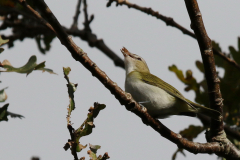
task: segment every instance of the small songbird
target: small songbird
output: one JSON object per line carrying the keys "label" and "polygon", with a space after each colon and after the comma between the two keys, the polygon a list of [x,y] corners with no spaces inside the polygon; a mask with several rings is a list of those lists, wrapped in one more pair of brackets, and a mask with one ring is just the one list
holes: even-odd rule
{"label": "small songbird", "polygon": [[131,94],[134,99],[142,106],[146,107],[149,114],[155,118],[164,118],[168,117],[172,115],[177,115],[196,116],[196,113],[201,113],[210,117],[216,120],[220,121],[221,117],[221,113],[215,110],[202,106],[191,101],[187,99],[176,89],[156,76],[150,73],[148,66],[143,58],[135,54],[130,53],[124,46],[121,50],[124,56],[125,68],[126,72],[125,87],[125,91]]}

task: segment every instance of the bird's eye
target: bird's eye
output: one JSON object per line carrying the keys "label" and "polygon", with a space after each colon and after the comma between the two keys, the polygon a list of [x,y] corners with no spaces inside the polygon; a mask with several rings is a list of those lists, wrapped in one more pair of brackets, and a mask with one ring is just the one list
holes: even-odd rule
{"label": "bird's eye", "polygon": [[138,57],[138,58],[135,59],[142,61],[142,59]]}

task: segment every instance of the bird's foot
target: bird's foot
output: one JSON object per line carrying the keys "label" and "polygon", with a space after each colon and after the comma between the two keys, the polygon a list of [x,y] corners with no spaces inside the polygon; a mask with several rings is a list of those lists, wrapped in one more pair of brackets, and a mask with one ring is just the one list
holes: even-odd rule
{"label": "bird's foot", "polygon": [[[143,106],[145,105],[142,104],[147,103],[151,102],[149,101],[144,101],[142,102],[138,102],[140,106],[142,111],[145,112],[147,112],[147,108]],[[147,119],[143,118],[142,117],[142,122],[146,125],[148,126],[149,125]]]}
{"label": "bird's foot", "polygon": [[142,102],[138,102],[141,107],[142,110],[146,110],[146,109],[143,104],[146,103],[150,102],[149,101],[146,101]]}

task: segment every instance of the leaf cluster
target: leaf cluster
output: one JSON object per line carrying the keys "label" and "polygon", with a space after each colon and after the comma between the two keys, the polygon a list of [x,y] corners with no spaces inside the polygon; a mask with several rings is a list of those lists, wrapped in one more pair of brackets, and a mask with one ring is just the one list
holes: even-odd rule
{"label": "leaf cluster", "polygon": [[[224,100],[224,112],[223,117],[226,124],[237,130],[235,131],[240,131],[240,97],[239,99],[240,91],[240,74],[239,70],[217,55],[214,55],[216,67],[223,69],[224,74],[221,77],[218,72],[218,74],[220,81],[220,85],[222,96]],[[182,71],[174,65],[171,66],[169,66],[169,70],[175,73],[179,80],[186,85],[185,91],[189,91],[191,90],[195,92],[195,101],[200,104],[205,105],[203,106],[209,107],[208,95],[207,84],[206,80],[204,79],[199,82],[198,83],[196,79],[193,75],[191,70],[187,70],[184,76]],[[192,141],[199,134],[204,130],[204,126],[196,126],[190,125],[189,128],[185,129],[179,132],[186,138]],[[227,56],[235,61],[240,65],[240,38],[238,38],[238,47],[236,50],[233,46],[229,46],[229,54],[223,53]],[[196,60],[196,66],[200,72],[204,75],[204,67],[202,62]],[[237,146],[240,150],[240,142],[232,137],[227,137]],[[213,48],[221,52],[222,50],[218,43],[212,41]],[[183,149],[179,149],[173,154],[173,159],[177,158],[176,157],[176,153],[179,152],[183,153]]]}
{"label": "leaf cluster", "polygon": [[[80,142],[80,138],[91,134],[94,127],[95,127],[94,123],[94,119],[98,116],[99,112],[105,108],[107,106],[104,104],[100,104],[96,102],[94,103],[94,107],[90,107],[89,112],[86,119],[85,120],[79,128],[75,130],[72,126],[70,120],[72,111],[75,109],[74,93],[76,90],[78,85],[71,82],[70,81],[68,76],[71,70],[70,66],[66,68],[63,67],[64,78],[66,79],[68,84],[67,84],[69,99],[69,104],[67,110],[68,110],[67,119],[67,125],[71,136],[71,140],[70,140],[65,144],[64,149],[67,150],[70,148],[76,160],[77,156],[76,152],[82,152],[80,151],[88,146],[86,145],[82,145]],[[101,146],[97,145],[93,145],[89,144],[90,149],[88,152],[89,155],[92,160],[100,160],[107,159],[109,158],[107,154],[105,152],[104,156],[97,156],[96,154],[97,150],[101,148]],[[80,159],[84,159],[86,158],[82,158]]]}
{"label": "leaf cluster", "polygon": [[1,63],[0,61],[0,67],[4,68],[6,70],[0,70],[0,72],[13,72],[22,73],[28,75],[34,70],[41,70],[43,72],[48,72],[52,74],[57,74],[53,72],[53,70],[47,68],[43,68],[45,67],[45,61],[39,64],[36,63],[37,59],[38,58],[34,55],[30,57],[28,61],[24,66],[20,67],[17,68],[12,66],[10,62],[7,60],[5,60]]}
{"label": "leaf cluster", "polygon": [[[46,27],[43,26],[39,20],[38,20],[26,11],[25,8],[20,5],[13,0],[1,0],[0,3],[0,15],[4,25],[1,29],[2,30],[7,29],[5,28],[11,27],[13,31],[14,31],[12,36],[7,36],[10,40],[8,44],[9,49],[10,48],[14,46],[14,41],[18,39],[21,41],[25,38],[34,38],[36,42],[37,46],[39,50],[42,54],[46,54],[46,52],[50,50],[51,46],[51,43],[56,36],[50,31],[46,30]],[[30,6],[39,11],[36,4],[36,1],[32,0],[26,0],[26,1]],[[2,48],[1,50],[0,48],[0,54],[1,52]],[[6,36],[3,37],[6,38]]]}
{"label": "leaf cluster", "polygon": [[[0,107],[0,121],[8,121],[8,116],[11,116],[12,118],[16,118],[16,117],[21,119],[22,118],[24,117],[21,115],[9,112],[8,109],[9,103],[6,104],[2,106],[4,107]],[[5,102],[7,99],[7,95],[5,91],[8,87],[6,87],[0,90],[0,102]],[[9,41],[10,40],[3,40],[0,35],[0,46],[1,46]],[[1,53],[5,50],[2,48],[0,48],[0,53]],[[6,2],[8,4],[5,0],[4,3]],[[2,1],[1,3],[3,3]],[[1,61],[0,63],[1,65]]]}
{"label": "leaf cluster", "polygon": [[[2,61],[4,62],[0,62],[0,67],[6,70],[0,70],[0,74],[2,72],[11,72],[22,73],[27,75],[31,73],[34,70],[40,70],[44,72],[48,72],[52,74],[56,74],[51,69],[45,68],[45,62],[43,62],[39,64],[36,63],[37,59],[38,58],[34,55],[35,56],[31,56],[28,61],[24,66],[17,68],[12,66],[10,62],[7,60]],[[23,116],[18,114],[12,113],[8,111],[7,112],[9,104],[8,103],[1,107],[0,108],[0,121],[8,121],[7,115],[8,116],[10,116],[14,118],[17,117],[21,119]],[[7,88],[7,87],[1,90],[0,91],[0,102],[5,102],[7,99],[7,95],[5,91]],[[0,35],[0,47],[5,44],[9,42],[9,40],[4,40]],[[0,53],[1,53],[5,50],[2,48],[0,48]],[[5,0],[4,3],[5,5]],[[0,4],[1,6],[1,2]]]}

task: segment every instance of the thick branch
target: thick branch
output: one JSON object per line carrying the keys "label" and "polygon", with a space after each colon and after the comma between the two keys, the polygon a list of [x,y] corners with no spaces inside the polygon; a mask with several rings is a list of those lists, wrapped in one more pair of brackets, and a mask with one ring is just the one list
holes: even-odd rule
{"label": "thick branch", "polygon": [[[219,86],[220,81],[217,75],[215,67],[215,63],[212,49],[212,45],[211,40],[208,36],[203,23],[202,16],[198,7],[197,1],[195,0],[185,0],[186,5],[191,21],[191,27],[194,31],[199,45],[203,61],[205,72],[205,77],[207,82],[208,88],[208,92],[210,103],[210,107],[214,109],[219,111],[221,114],[223,111],[223,101],[220,90],[220,84]],[[219,122],[212,120],[211,128],[216,135],[217,135],[222,132],[223,128],[223,121]]]}
{"label": "thick branch", "polygon": [[[203,23],[202,17],[196,0],[185,0],[185,2],[191,21],[191,27],[194,31],[197,38],[201,53],[203,61],[205,72],[205,76],[207,83],[208,87],[208,91],[210,103],[210,107],[215,109],[222,113],[223,111],[223,101],[220,90],[220,84],[219,86],[220,81],[217,75],[215,67],[215,63],[212,49],[212,45],[211,40],[208,36]],[[232,148],[231,152],[232,156],[233,156],[238,159],[240,158],[240,151],[227,139],[223,129],[223,121],[219,122],[212,119],[211,120],[211,132],[209,138],[208,135],[206,140],[214,142],[212,141],[220,142],[229,147]],[[227,152],[222,152],[220,153],[216,153],[217,155],[222,156],[226,158],[230,154]],[[233,158],[228,157],[232,160]]]}
{"label": "thick branch", "polygon": [[[107,5],[108,8],[111,4],[111,3],[115,1],[117,4],[121,5],[125,5],[129,8],[133,8],[140,11],[153,16],[154,17],[161,20],[165,22],[167,26],[169,26],[168,25],[176,28],[183,32],[183,34],[189,35],[191,37],[195,39],[197,39],[196,38],[195,34],[182,26],[176,22],[175,22],[173,18],[169,17],[163,15],[158,12],[155,11],[151,8],[142,7],[138,5],[134,4],[131,3],[126,0],[109,0],[109,1]],[[240,71],[240,65],[236,63],[236,62],[219,51],[213,48],[213,52],[214,54],[219,56],[232,65]]]}
{"label": "thick branch", "polygon": [[[62,43],[69,51],[72,55],[75,60],[78,61],[92,73],[92,75],[99,79],[99,80],[119,101],[122,104],[126,106],[126,108],[140,117],[149,125],[160,134],[164,137],[168,139],[176,144],[181,147],[193,153],[225,153],[228,151],[235,153],[236,151],[234,147],[230,145],[226,146],[221,145],[217,142],[205,143],[206,144],[196,143],[192,142],[185,139],[180,135],[175,133],[170,130],[159,121],[151,117],[146,111],[141,108],[137,102],[132,99],[130,94],[126,93],[114,82],[93,62],[91,60],[83,50],[74,43],[61,26],[46,4],[41,0],[39,0],[38,3],[39,8],[45,16],[57,33],[58,37]],[[224,157],[230,157],[233,159],[237,159],[236,154],[231,154]],[[23,1],[19,0],[20,4]]]}

